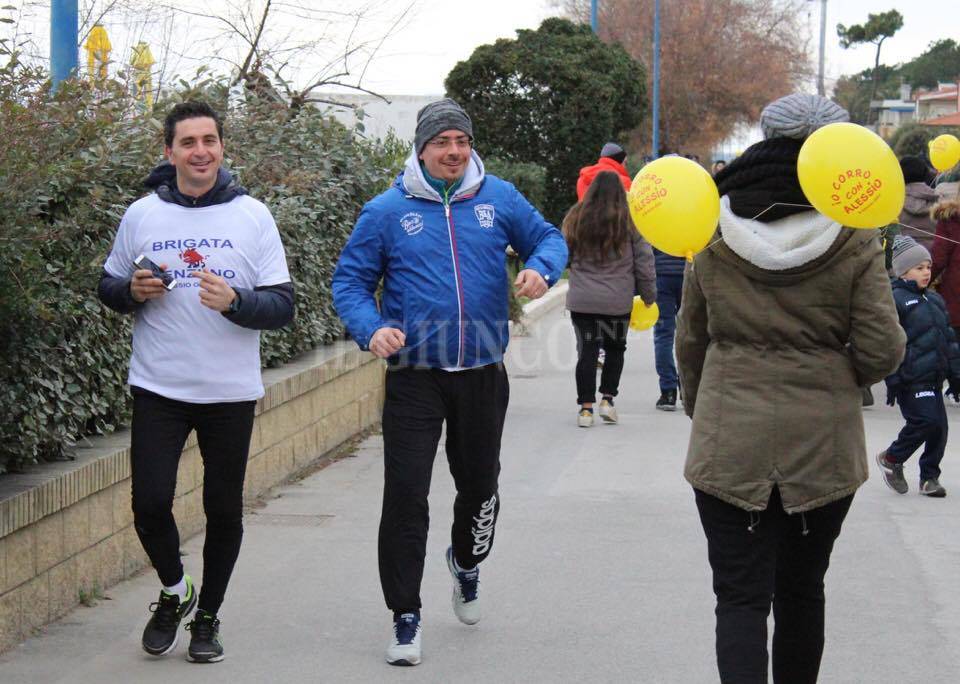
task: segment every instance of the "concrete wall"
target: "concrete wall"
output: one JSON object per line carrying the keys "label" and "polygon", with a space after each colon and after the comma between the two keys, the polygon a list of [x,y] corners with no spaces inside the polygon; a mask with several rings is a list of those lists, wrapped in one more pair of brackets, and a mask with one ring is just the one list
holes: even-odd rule
{"label": "concrete wall", "polygon": [[[82,595],[94,595],[149,564],[134,530],[130,500],[129,431],[124,431],[92,440],[78,448],[75,462],[38,465],[27,474],[0,476],[0,651],[7,649],[38,628],[64,615],[79,603]],[[348,439],[379,422],[382,402],[384,364],[349,341],[306,354],[280,369],[264,371],[265,395],[257,404],[244,496],[249,500],[307,468]],[[191,434],[181,460],[174,511],[183,539],[203,530],[202,487],[203,470],[195,435]]]}

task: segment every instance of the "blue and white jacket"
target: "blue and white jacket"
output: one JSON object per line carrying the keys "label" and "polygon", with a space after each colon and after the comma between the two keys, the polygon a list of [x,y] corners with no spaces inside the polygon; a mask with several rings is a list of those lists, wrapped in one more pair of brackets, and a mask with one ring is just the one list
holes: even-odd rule
{"label": "blue and white jacket", "polygon": [[[448,202],[427,182],[416,154],[412,153],[392,187],[366,204],[339,259],[333,279],[334,304],[352,337],[366,350],[374,332],[384,326],[402,329],[406,345],[389,360],[392,364],[452,369],[472,368],[500,361],[508,343],[508,282],[505,266],[505,247],[512,246],[529,269],[537,270],[551,287],[559,279],[569,255],[562,235],[508,182],[485,174],[481,159],[473,152],[464,177]],[[379,310],[374,295],[382,276],[383,292]]]}

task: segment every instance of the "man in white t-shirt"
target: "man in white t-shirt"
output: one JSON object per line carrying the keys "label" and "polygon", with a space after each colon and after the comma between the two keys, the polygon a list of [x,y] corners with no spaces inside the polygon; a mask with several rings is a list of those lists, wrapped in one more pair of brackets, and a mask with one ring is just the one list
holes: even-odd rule
{"label": "man in white t-shirt", "polygon": [[[145,652],[158,656],[170,653],[176,645],[179,623],[196,607],[187,659],[196,662],[217,662],[224,658],[217,616],[242,540],[242,492],[256,400],[263,395],[258,330],[282,328],[293,319],[294,294],[278,229],[267,207],[250,196],[221,165],[223,157],[222,124],[216,112],[203,102],[186,102],[173,107],[164,124],[166,161],[153,171],[145,184],[156,192],[133,203],[124,214],[97,290],[107,307],[135,315],[129,376],[133,402],[131,453],[132,501],[135,528],[163,586],[141,641]],[[206,520],[202,590],[198,592],[180,562],[178,532],[172,511],[179,460],[186,438],[195,429],[204,465],[203,501]],[[159,267],[156,274],[141,257]]]}

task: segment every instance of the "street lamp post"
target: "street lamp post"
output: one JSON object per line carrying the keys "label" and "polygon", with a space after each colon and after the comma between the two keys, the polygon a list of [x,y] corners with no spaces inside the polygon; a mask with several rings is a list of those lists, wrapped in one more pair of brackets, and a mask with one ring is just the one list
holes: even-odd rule
{"label": "street lamp post", "polygon": [[825,82],[824,78],[825,64],[825,48],[826,26],[827,0],[820,0],[821,8],[820,12],[819,63],[817,86],[819,96],[825,96]]}
{"label": "street lamp post", "polygon": [[652,100],[652,158],[656,159],[659,155],[659,110],[660,88],[660,0],[655,0],[654,7],[653,59]]}
{"label": "street lamp post", "polygon": [[598,0],[591,0],[591,28],[595,35],[598,33]]}
{"label": "street lamp post", "polygon": [[62,80],[72,77],[76,71],[78,66],[78,0],[52,0],[51,9],[51,44],[50,48],[51,78],[54,90]]}

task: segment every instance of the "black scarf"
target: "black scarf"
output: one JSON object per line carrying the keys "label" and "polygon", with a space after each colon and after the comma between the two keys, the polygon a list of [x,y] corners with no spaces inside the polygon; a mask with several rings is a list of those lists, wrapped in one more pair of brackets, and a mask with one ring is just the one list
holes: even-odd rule
{"label": "black scarf", "polygon": [[[728,196],[732,212],[738,216],[767,223],[798,213],[812,209],[800,186],[797,171],[797,158],[804,141],[779,137],[762,141],[753,145],[719,172],[715,177],[719,193]],[[803,206],[771,206],[777,203]]]}

